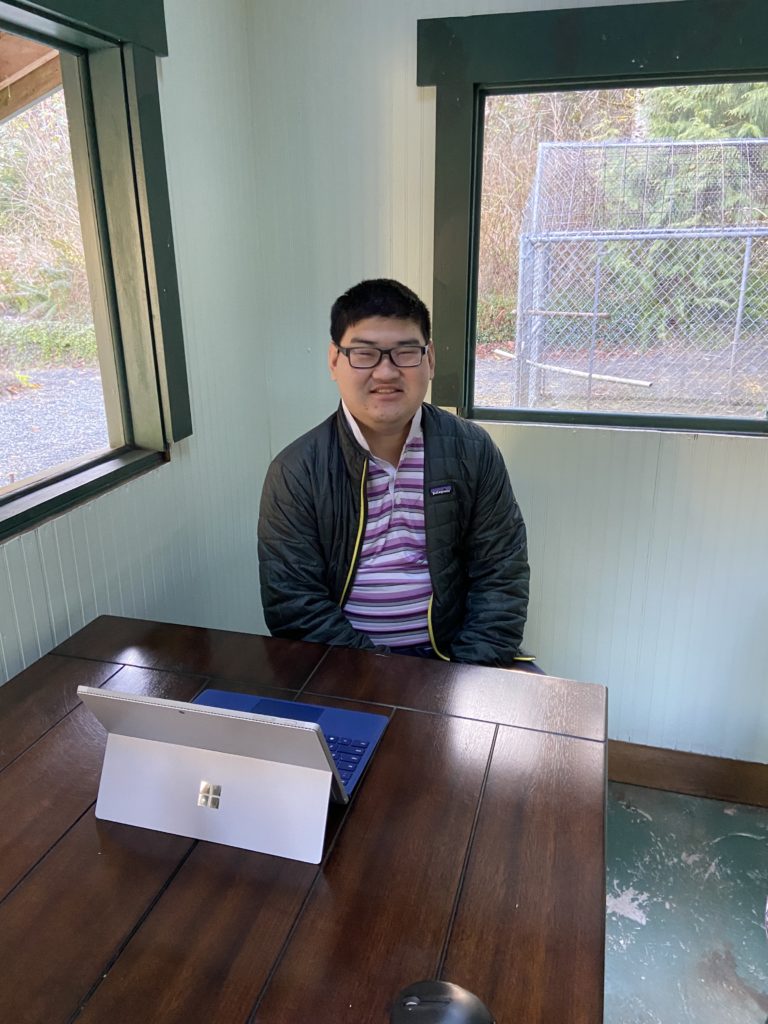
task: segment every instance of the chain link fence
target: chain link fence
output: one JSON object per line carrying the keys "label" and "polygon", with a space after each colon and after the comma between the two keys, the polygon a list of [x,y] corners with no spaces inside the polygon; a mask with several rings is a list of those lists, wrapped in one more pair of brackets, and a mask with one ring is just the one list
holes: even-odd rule
{"label": "chain link fence", "polygon": [[768,140],[729,140],[709,143],[547,143],[540,145],[537,170],[521,233],[515,340],[497,350],[491,400],[484,400],[482,378],[476,388],[476,405],[611,412],[765,418],[768,408]]}

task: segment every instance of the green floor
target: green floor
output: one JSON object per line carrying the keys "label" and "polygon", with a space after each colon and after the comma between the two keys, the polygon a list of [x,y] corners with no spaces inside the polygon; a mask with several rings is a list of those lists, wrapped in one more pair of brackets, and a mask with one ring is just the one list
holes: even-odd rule
{"label": "green floor", "polygon": [[605,1024],[766,1024],[768,1017],[768,809],[754,808],[613,783],[608,795],[607,906]]}

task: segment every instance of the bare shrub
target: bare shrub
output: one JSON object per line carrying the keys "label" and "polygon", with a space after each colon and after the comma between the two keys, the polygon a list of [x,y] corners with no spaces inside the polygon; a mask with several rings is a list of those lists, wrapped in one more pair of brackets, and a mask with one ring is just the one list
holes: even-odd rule
{"label": "bare shrub", "polygon": [[[92,333],[92,318],[63,93],[60,89],[0,126],[0,364],[13,365],[22,350],[37,349],[48,359],[67,354],[70,335],[82,338],[84,331]],[[92,346],[79,344],[77,358],[92,358]]]}

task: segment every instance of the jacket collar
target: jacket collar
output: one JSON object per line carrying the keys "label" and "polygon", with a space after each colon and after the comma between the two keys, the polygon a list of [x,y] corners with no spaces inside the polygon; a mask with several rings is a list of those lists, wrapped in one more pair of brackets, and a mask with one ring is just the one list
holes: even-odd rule
{"label": "jacket collar", "polygon": [[[369,455],[369,451],[361,445],[353,433],[344,410],[342,402],[340,400],[335,416],[335,421],[341,449],[349,474],[354,478],[360,477],[362,473],[364,464]],[[435,414],[434,409],[430,404],[425,402],[421,407],[421,428],[424,436],[425,452],[425,476],[429,461],[429,447],[427,443],[427,436]]]}
{"label": "jacket collar", "polygon": [[368,457],[367,453],[354,436],[348,422],[340,401],[335,416],[335,422],[341,450],[350,478],[357,479],[362,475],[364,465]]}
{"label": "jacket collar", "polygon": [[[341,403],[341,408],[351,432],[360,447],[362,447],[366,452],[370,453],[370,447],[364,436],[360,427],[342,400]],[[422,405],[417,410],[412,419],[410,427],[403,446],[403,452],[414,437],[421,434],[422,410]]]}

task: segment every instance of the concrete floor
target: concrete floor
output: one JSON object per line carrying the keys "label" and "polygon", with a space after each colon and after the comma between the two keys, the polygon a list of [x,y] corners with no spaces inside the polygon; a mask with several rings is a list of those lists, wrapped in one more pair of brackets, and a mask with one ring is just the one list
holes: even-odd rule
{"label": "concrete floor", "polygon": [[609,784],[608,810],[605,1024],[768,1024],[768,810],[618,784]]}

